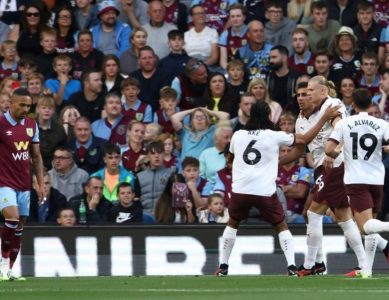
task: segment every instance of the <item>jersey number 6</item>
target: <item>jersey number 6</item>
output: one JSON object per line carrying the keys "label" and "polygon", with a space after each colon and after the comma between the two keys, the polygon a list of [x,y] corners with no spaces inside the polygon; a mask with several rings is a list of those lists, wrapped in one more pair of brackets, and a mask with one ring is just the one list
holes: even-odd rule
{"label": "jersey number 6", "polygon": [[[256,142],[256,140],[252,140],[248,145],[245,150],[243,154],[243,159],[246,164],[253,165],[257,163],[261,160],[261,154],[259,150],[255,148],[253,148],[253,146]],[[253,158],[249,158],[249,154],[251,154],[250,156]]]}

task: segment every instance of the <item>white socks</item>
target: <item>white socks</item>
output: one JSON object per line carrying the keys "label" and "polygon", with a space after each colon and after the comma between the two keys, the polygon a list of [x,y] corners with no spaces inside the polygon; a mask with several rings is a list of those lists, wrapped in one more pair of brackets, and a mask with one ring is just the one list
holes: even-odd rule
{"label": "white socks", "polygon": [[383,222],[376,219],[370,219],[365,223],[363,228],[365,233],[368,235],[374,233],[382,232],[385,231],[389,231],[389,222]]}
{"label": "white socks", "polygon": [[279,238],[280,245],[284,253],[287,263],[288,266],[293,265],[295,265],[295,259],[294,244],[293,237],[290,231],[288,230],[284,230],[286,231],[283,231],[278,234]]}
{"label": "white socks", "polygon": [[237,233],[237,229],[231,228],[233,227],[226,226],[222,237],[223,245],[221,253],[221,259],[220,263],[223,264],[227,264],[228,266],[228,261],[232,251],[236,238]]}
{"label": "white socks", "polygon": [[316,259],[318,250],[322,247],[323,229],[323,216],[315,213],[309,210],[308,210],[307,214],[308,218],[307,235],[307,241],[308,249],[307,253],[305,257],[304,266],[305,269],[310,269],[314,266]]}
{"label": "white socks", "polygon": [[366,259],[364,265],[362,269],[362,274],[364,275],[371,276],[372,272],[372,268],[374,261],[375,254],[378,242],[378,234],[370,234],[365,236],[365,243]]}
{"label": "white socks", "polygon": [[378,235],[377,248],[382,251],[383,250],[384,250],[388,242],[388,241],[383,238],[381,237],[383,236]]}
{"label": "white socks", "polygon": [[366,257],[361,235],[357,226],[353,219],[349,219],[348,221],[343,222],[339,222],[338,224],[341,228],[343,231],[347,241],[349,245],[353,250],[356,256],[357,256],[358,264],[359,267],[362,268]]}

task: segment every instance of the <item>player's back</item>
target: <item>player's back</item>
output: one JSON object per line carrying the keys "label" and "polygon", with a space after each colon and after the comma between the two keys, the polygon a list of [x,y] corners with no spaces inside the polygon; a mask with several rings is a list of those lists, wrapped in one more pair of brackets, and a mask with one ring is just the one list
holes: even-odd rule
{"label": "player's back", "polygon": [[385,121],[371,116],[366,112],[362,112],[340,121],[335,127],[335,131],[333,136],[337,139],[343,139],[344,143],[343,149],[345,160],[345,177],[344,179],[346,184],[358,183],[367,184],[384,184],[385,170],[382,161],[382,139],[389,140],[389,124]]}
{"label": "player's back", "polygon": [[250,131],[244,130],[240,130],[235,132],[231,140],[230,151],[234,156],[232,171],[232,176],[233,180],[232,187],[232,191],[236,193],[257,195],[266,196],[271,196],[276,191],[276,181],[278,169],[279,151],[280,145],[292,145],[294,141],[294,135],[280,131],[264,130],[254,130]]}

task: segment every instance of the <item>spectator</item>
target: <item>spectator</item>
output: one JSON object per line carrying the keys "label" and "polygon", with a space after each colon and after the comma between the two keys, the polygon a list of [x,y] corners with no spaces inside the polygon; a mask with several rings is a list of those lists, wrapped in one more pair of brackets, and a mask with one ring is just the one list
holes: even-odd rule
{"label": "spectator", "polygon": [[246,7],[239,3],[235,3],[230,6],[228,10],[229,12],[229,22],[231,23],[231,27],[228,28],[221,33],[218,43],[220,54],[219,63],[222,68],[225,69],[227,68],[227,63],[234,58],[235,54],[247,41],[247,26],[244,24],[246,17],[247,10]]}
{"label": "spectator", "polygon": [[384,69],[381,73],[381,77],[380,94],[373,97],[372,102],[379,105],[379,106],[382,116],[383,119],[389,121],[389,104],[387,100],[389,95],[389,69]]}
{"label": "spectator", "polygon": [[54,95],[54,97],[57,106],[61,106],[67,103],[71,104],[71,101],[69,101],[72,95],[82,90],[80,81],[71,79],[70,74],[72,66],[71,58],[64,54],[59,54],[54,58],[53,62],[54,70],[57,74],[56,79],[50,79],[46,80],[45,85]]}
{"label": "spectator", "polygon": [[205,90],[208,79],[208,70],[205,64],[201,61],[194,58],[190,58],[185,66],[184,73],[173,79],[171,86],[177,91],[177,98],[181,109],[193,108],[195,103],[202,97]]}
{"label": "spectator", "polygon": [[148,160],[148,168],[138,173],[138,177],[140,189],[141,201],[143,208],[143,213],[153,214],[155,210],[155,206],[157,201],[160,197],[165,188],[168,181],[169,177],[172,173],[172,170],[164,167],[163,164],[163,156],[164,148],[162,144],[158,142],[153,142],[148,145],[146,152]]}
{"label": "spectator", "polygon": [[[219,120],[226,120],[230,117],[228,113],[220,111],[211,111],[206,108],[200,107],[179,112],[174,114],[171,118],[172,124],[178,135],[182,145],[182,150],[180,160],[182,161],[186,156],[199,157],[202,151],[210,147],[214,147],[214,134],[217,126],[211,124],[211,116]],[[191,116],[190,126],[183,125],[184,118],[190,114]]]}
{"label": "spectator", "polygon": [[356,88],[356,84],[353,78],[348,77],[344,77],[341,81],[340,84],[339,93],[339,97],[345,105],[346,111],[348,115],[352,115],[353,109],[352,103],[353,99],[353,93]]}
{"label": "spectator", "polygon": [[0,44],[4,42],[4,41],[8,39],[11,29],[8,25],[0,20]]}
{"label": "spectator", "polygon": [[294,134],[295,130],[296,117],[293,113],[289,111],[286,111],[282,113],[279,119],[278,126],[280,130],[285,132],[287,133]]}
{"label": "spectator", "polygon": [[208,208],[204,210],[199,211],[198,214],[199,223],[227,223],[229,219],[229,217],[228,210],[224,203],[223,198],[220,194],[214,193],[216,194],[211,194],[208,198]]}
{"label": "spectator", "polygon": [[255,97],[252,93],[248,92],[246,92],[240,96],[239,108],[239,112],[238,117],[231,119],[231,125],[233,129],[233,132],[243,129],[249,119],[250,115],[251,106],[257,101]]}
{"label": "spectator", "polygon": [[207,26],[206,25],[206,16],[205,9],[201,6],[197,4],[191,7],[190,12],[192,19],[193,23],[193,27],[189,31],[185,32],[184,36],[185,44],[185,49],[188,55],[204,62],[208,66],[212,66],[218,63],[219,56],[217,42],[218,44],[218,34],[216,30]]}
{"label": "spectator", "polygon": [[282,112],[282,108],[280,104],[277,102],[271,99],[269,94],[268,87],[265,80],[261,78],[257,78],[250,81],[247,91],[254,96],[257,102],[261,102],[262,101],[266,102],[269,106],[271,111],[271,118],[270,118],[274,124],[278,124],[277,123]]}
{"label": "spectator", "polygon": [[98,17],[100,21],[97,25],[91,28],[92,34],[93,34],[94,48],[96,48],[105,54],[114,54],[119,57],[125,51],[130,48],[129,40],[130,40],[131,29],[130,26],[117,20],[117,18],[120,12],[115,6],[113,0],[106,0],[108,1],[103,1],[98,4],[99,11],[98,13]]}
{"label": "spectator", "polygon": [[116,205],[118,201],[117,190],[118,184],[122,182],[130,183],[133,189],[136,187],[135,178],[132,172],[127,170],[122,166],[120,164],[121,159],[120,154],[120,149],[117,145],[109,144],[109,143],[104,146],[104,151],[103,158],[105,167],[94,173],[90,176],[96,176],[102,179],[103,184],[103,188],[102,193],[105,199],[112,203]]}
{"label": "spectator", "polygon": [[185,65],[188,61],[189,57],[184,49],[184,34],[178,30],[171,30],[168,34],[168,41],[170,49],[171,50],[169,54],[159,62],[159,66],[164,70],[168,72],[173,74],[174,76],[178,76],[183,73]]}
{"label": "spectator", "polygon": [[141,202],[138,200],[134,200],[135,195],[130,184],[126,182],[120,182],[117,188],[118,198],[118,204],[111,207],[108,213],[108,222],[110,222],[119,225],[129,225],[135,223],[143,223],[143,210]]}
{"label": "spectator", "polygon": [[110,93],[105,96],[104,110],[106,117],[97,120],[92,123],[92,130],[94,136],[105,140],[109,140],[110,143],[119,145],[121,147],[126,145],[127,131],[128,124],[132,120],[128,117],[125,117],[122,113],[122,106],[120,98],[116,93]]}
{"label": "spectator", "polygon": [[70,208],[66,208],[60,209],[57,215],[57,219],[56,220],[57,224],[63,227],[71,227],[77,225],[77,222],[74,210],[73,209],[69,207]]}
{"label": "spectator", "polygon": [[34,188],[31,190],[30,213],[28,218],[28,222],[34,222],[43,224],[48,223],[55,223],[59,211],[63,209],[68,207],[68,203],[66,197],[62,194],[56,189],[51,186],[51,182],[49,173],[45,169],[43,180],[43,186],[44,198],[41,199],[40,200]]}
{"label": "spectator", "polygon": [[18,64],[16,59],[17,55],[16,50],[16,45],[14,41],[10,40],[5,40],[1,45],[1,54],[3,58],[1,63],[0,66],[0,82],[3,78],[8,77],[12,77],[17,80],[20,79],[20,72]]}
{"label": "spectator", "polygon": [[112,204],[103,197],[103,181],[98,177],[92,176],[86,181],[83,193],[73,197],[69,200],[69,204],[71,208],[75,211],[76,218],[78,223],[83,224],[100,224],[106,222],[108,213],[112,205]]}
{"label": "spectator", "polygon": [[314,57],[313,53],[309,49],[309,43],[308,32],[303,28],[296,28],[292,34],[292,44],[293,52],[289,52],[295,54],[290,55],[288,59],[288,67],[298,73],[302,74],[306,74],[311,76],[314,72]]}
{"label": "spectator", "polygon": [[335,20],[328,20],[328,8],[327,4],[323,1],[316,1],[311,3],[311,12],[313,20],[313,24],[306,28],[308,32],[309,40],[310,47],[312,52],[315,53],[320,49],[327,49],[333,42],[335,35],[339,31],[340,27],[340,23]]}
{"label": "spectator", "polygon": [[10,77],[6,77],[1,81],[0,82],[0,93],[5,93],[11,96],[12,93],[14,89],[13,86],[19,83],[18,82],[18,81],[12,77],[8,76]]}
{"label": "spectator", "polygon": [[93,47],[93,38],[92,34],[89,30],[85,29],[80,31],[77,35],[78,48],[71,55],[73,68],[72,71],[72,75],[74,79],[81,80],[83,72],[88,69],[101,69],[104,56],[102,52],[94,48]]}
{"label": "spectator", "polygon": [[357,18],[358,22],[354,28],[354,32],[357,39],[359,43],[357,43],[359,51],[364,52],[373,52],[378,53],[382,29],[384,29],[374,21],[374,6],[371,2],[367,1],[359,1],[357,7]]}
{"label": "spectator", "polygon": [[121,88],[123,107],[123,115],[127,117],[130,121],[135,119],[144,123],[151,123],[153,115],[152,114],[152,110],[151,106],[144,102],[139,99],[138,96],[140,92],[140,84],[137,79],[132,77],[128,77],[121,82]]}
{"label": "spectator", "polygon": [[98,8],[96,4],[92,4],[90,0],[76,0],[75,3],[76,7],[74,9],[75,21],[77,29],[81,31],[86,30],[98,24]]}
{"label": "spectator", "polygon": [[179,162],[178,158],[174,153],[174,137],[172,134],[168,133],[164,133],[160,135],[160,141],[163,145],[164,146],[164,150],[163,165],[167,168],[171,168],[174,172],[177,170],[179,166]]}
{"label": "spectator", "polygon": [[128,74],[133,72],[139,69],[140,67],[138,63],[139,53],[139,49],[140,49],[147,45],[147,39],[148,35],[145,29],[141,27],[135,27],[131,33],[131,40],[130,38],[131,47],[120,55],[120,62],[121,72],[124,74]]}
{"label": "spectator", "polygon": [[374,4],[375,11],[374,18],[376,22],[380,25],[384,27],[387,27],[389,24],[389,13],[387,4],[387,0],[374,0],[370,1]]}
{"label": "spectator", "polygon": [[290,19],[286,17],[284,17],[283,6],[281,2],[274,0],[272,1],[267,1],[266,8],[266,17],[269,21],[265,25],[265,41],[271,44],[276,46],[281,45],[287,48],[290,53],[292,52],[292,34],[296,27],[296,23]]}
{"label": "spectator", "polygon": [[48,169],[51,169],[52,165],[53,156],[54,150],[58,147],[67,145],[67,137],[63,127],[58,122],[54,116],[55,112],[55,99],[51,96],[41,96],[38,101],[37,106],[37,116],[36,121],[39,128],[40,150],[42,157],[44,166]]}
{"label": "spectator", "polygon": [[311,24],[312,24],[312,17],[310,9],[312,1],[313,0],[290,0],[288,3],[287,10],[287,14],[288,18],[296,22],[297,26],[301,28],[304,28]]}
{"label": "spectator", "polygon": [[24,0],[20,0],[16,1],[9,0],[9,1],[1,3],[2,4],[1,8],[0,19],[4,22],[9,25],[16,24],[19,20],[21,16],[21,12],[28,1]]}
{"label": "spectator", "polygon": [[357,22],[356,14],[357,16],[357,7],[358,1],[348,0],[327,0],[328,8],[328,18],[334,20],[338,21],[341,25],[350,27],[354,27]]}
{"label": "spectator", "polygon": [[9,95],[5,93],[0,93],[0,116],[3,116],[9,109],[11,105],[11,100],[10,95]]}
{"label": "spectator", "polygon": [[34,72],[27,79],[27,90],[30,94],[32,99],[32,105],[29,112],[29,116],[32,118],[35,118],[35,112],[37,103],[39,98],[43,95],[44,87],[44,78],[42,74]]}
{"label": "spectator", "polygon": [[104,166],[103,161],[103,155],[104,147],[107,141],[103,139],[93,136],[90,121],[85,117],[79,117],[76,121],[74,127],[74,139],[71,140],[69,144],[72,151],[74,161],[78,167],[84,170],[89,174],[96,172]]}
{"label": "spectator", "polygon": [[225,163],[225,167],[217,172],[215,176],[215,183],[213,189],[213,193],[216,193],[222,196],[224,203],[225,207],[228,207],[229,204],[231,199],[232,185],[232,162],[228,163],[227,156],[229,152],[229,146],[228,146],[224,149]]}
{"label": "spectator", "polygon": [[225,167],[225,163],[224,150],[228,143],[229,144],[233,133],[232,128],[228,126],[219,126],[215,132],[215,146],[206,149],[201,153],[199,158],[200,166],[200,176],[206,180],[213,185],[215,184],[215,176],[217,172]]}
{"label": "spectator", "polygon": [[327,80],[334,81],[334,76],[332,68],[331,69],[333,62],[333,57],[327,49],[322,49],[317,51],[315,56],[314,63],[314,67],[315,71],[313,75],[313,76],[320,75],[326,78]]}
{"label": "spectator", "polygon": [[188,29],[188,9],[186,5],[179,0],[162,0],[162,2],[164,6],[166,11],[165,16],[165,22],[166,22],[177,27],[180,32],[183,33],[187,31]]}
{"label": "spectator", "polygon": [[73,12],[73,8],[67,5],[59,8],[55,15],[54,26],[57,32],[57,53],[63,53],[70,54],[74,52],[75,45],[75,41],[74,36],[77,30],[77,26],[75,17]]}
{"label": "spectator", "polygon": [[379,66],[378,57],[376,53],[372,52],[367,52],[362,54],[361,61],[362,61],[361,68],[362,72],[358,80],[358,84],[359,88],[365,88],[369,90],[372,96],[374,96],[380,93],[380,86],[381,78],[378,72]]}
{"label": "spectator", "polygon": [[101,118],[101,113],[103,109],[104,103],[104,98],[102,92],[102,76],[100,72],[96,69],[90,69],[83,72],[82,81],[83,87],[82,91],[73,94],[70,98],[68,104],[75,106],[81,115],[88,118],[92,122]]}
{"label": "spectator", "polygon": [[56,49],[57,45],[57,33],[55,29],[51,28],[44,28],[40,34],[40,44],[43,50],[39,55],[35,56],[35,62],[37,66],[37,72],[45,76],[45,80],[52,78],[56,78],[57,74],[54,70],[54,59],[58,54]]}
{"label": "spectator", "polygon": [[241,47],[237,53],[237,57],[235,58],[239,58],[244,62],[246,75],[250,80],[254,78],[265,78],[269,70],[269,56],[272,45],[265,41],[264,28],[263,24],[259,21],[254,20],[248,24],[247,43]]}
{"label": "spectator", "polygon": [[74,135],[73,129],[76,121],[80,116],[80,114],[78,110],[75,106],[71,105],[66,105],[68,106],[63,107],[59,115],[59,119],[60,125],[61,123],[64,128],[65,132],[66,133],[68,142],[69,142],[73,139]]}
{"label": "spectator", "polygon": [[177,101],[177,94],[174,89],[167,86],[168,87],[163,87],[160,91],[160,98],[159,102],[161,108],[154,113],[153,122],[161,126],[163,132],[168,132],[174,134],[175,132],[171,122],[171,117],[175,112],[181,111],[176,107]]}
{"label": "spectator", "polygon": [[174,29],[177,29],[176,26],[170,24],[165,21],[166,10],[164,6],[161,1],[157,0],[151,0],[148,5],[148,14],[150,18],[150,22],[143,24],[143,28],[145,29],[148,34],[148,45],[154,49],[155,53],[159,59],[163,59],[165,57],[169,54],[168,39],[168,32]]}
{"label": "spectator", "polygon": [[72,153],[70,149],[65,147],[59,147],[54,151],[53,164],[53,168],[49,172],[51,180],[52,187],[56,189],[66,197],[68,201],[74,196],[81,193],[83,189],[82,186],[84,182],[86,182],[89,176],[87,172],[77,167],[72,158]]}
{"label": "spectator", "polygon": [[296,83],[297,78],[299,74],[293,70],[289,69],[287,62],[289,54],[287,48],[283,46],[274,46],[270,52],[270,67],[271,71],[268,77],[268,87],[269,97],[280,104],[283,109],[298,112],[297,104],[294,100],[294,94]]}
{"label": "spectator", "polygon": [[103,94],[110,93],[116,93],[120,96],[121,88],[120,89],[121,83],[124,78],[120,73],[120,62],[117,56],[113,54],[109,54],[104,56],[102,64],[102,69],[103,77],[102,75],[103,87]]}
{"label": "spectator", "polygon": [[135,172],[139,172],[139,167],[138,165],[139,159],[143,157],[146,153],[143,141],[144,141],[145,129],[145,125],[139,121],[134,120],[129,123],[127,133],[128,137],[127,141],[128,145],[122,149],[122,163],[125,168],[130,171]]}
{"label": "spectator", "polygon": [[228,84],[228,88],[231,93],[233,98],[237,98],[240,99],[240,96],[246,92],[247,88],[247,82],[245,81],[244,74],[244,65],[242,61],[238,59],[232,59],[227,65]]}
{"label": "spectator", "polygon": [[166,72],[158,67],[157,62],[157,58],[152,47],[146,46],[139,50],[139,61],[140,69],[130,74],[130,76],[136,78],[140,83],[140,89],[139,98],[141,99],[151,106],[154,112],[158,110],[159,106],[159,92],[161,88],[165,86],[170,85],[172,78],[172,74]]}
{"label": "spectator", "polygon": [[[156,222],[165,224],[174,223],[194,223],[197,221],[195,209],[193,204],[193,200],[188,196],[188,199],[183,199],[181,207],[174,207],[172,200],[176,191],[177,183],[185,184],[185,180],[183,176],[179,174],[172,174],[168,179],[163,191],[157,201],[155,207],[155,214]],[[187,187],[185,190],[187,191]]]}
{"label": "spectator", "polygon": [[140,0],[116,0],[115,3],[116,7],[120,12],[119,17],[118,15],[118,20],[124,23],[130,24],[132,28],[140,27],[142,23],[145,24],[149,21],[149,17],[147,11],[148,6],[146,1]]}
{"label": "spectator", "polygon": [[162,133],[162,129],[158,124],[154,123],[150,123],[145,125],[145,133],[144,142],[146,146],[151,143],[154,142],[158,141],[160,136]]}

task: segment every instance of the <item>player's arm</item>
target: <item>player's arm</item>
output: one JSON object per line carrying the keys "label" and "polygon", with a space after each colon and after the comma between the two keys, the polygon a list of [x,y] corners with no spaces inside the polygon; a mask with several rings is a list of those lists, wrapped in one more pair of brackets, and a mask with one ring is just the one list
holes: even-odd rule
{"label": "player's arm", "polygon": [[31,147],[31,154],[33,171],[37,179],[38,186],[37,190],[38,196],[41,200],[44,197],[43,192],[43,162],[42,157],[40,151],[39,144],[32,144]]}
{"label": "player's arm", "polygon": [[305,148],[305,146],[303,145],[295,145],[290,152],[279,160],[279,165],[284,165],[294,161],[298,159],[303,155]]}
{"label": "player's arm", "polygon": [[340,153],[341,151],[338,146],[339,142],[336,140],[331,138],[327,140],[325,147],[325,151],[326,155],[330,157],[335,159]]}

